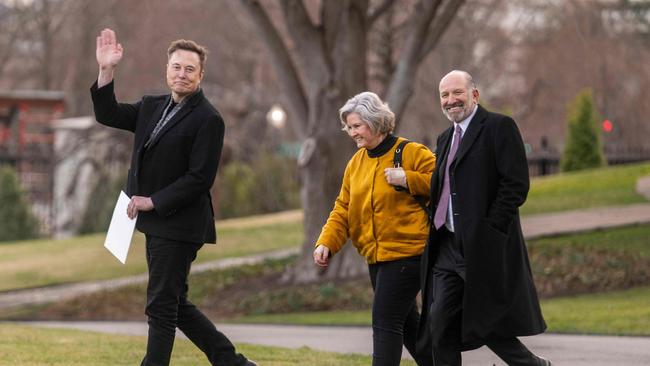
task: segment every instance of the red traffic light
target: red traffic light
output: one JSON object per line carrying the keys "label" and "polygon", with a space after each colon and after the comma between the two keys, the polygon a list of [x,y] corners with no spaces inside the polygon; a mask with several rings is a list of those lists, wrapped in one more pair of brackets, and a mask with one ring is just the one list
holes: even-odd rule
{"label": "red traffic light", "polygon": [[612,131],[613,129],[613,125],[611,121],[607,119],[603,121],[602,124],[603,131],[608,133]]}

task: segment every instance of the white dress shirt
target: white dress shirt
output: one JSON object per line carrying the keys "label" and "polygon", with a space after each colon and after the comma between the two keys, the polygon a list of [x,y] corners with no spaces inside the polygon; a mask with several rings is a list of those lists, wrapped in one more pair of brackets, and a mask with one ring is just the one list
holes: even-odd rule
{"label": "white dress shirt", "polygon": [[[478,106],[476,104],[472,112],[469,116],[459,123],[454,123],[454,132],[457,126],[461,126],[461,140],[464,135],[467,129],[477,110]],[[447,218],[445,224],[446,228],[451,232],[455,232],[454,231],[453,213],[452,200],[450,196],[447,213]],[[452,134],[451,147],[453,145],[455,138],[455,133]],[[460,145],[456,155],[457,157],[460,149]]]}

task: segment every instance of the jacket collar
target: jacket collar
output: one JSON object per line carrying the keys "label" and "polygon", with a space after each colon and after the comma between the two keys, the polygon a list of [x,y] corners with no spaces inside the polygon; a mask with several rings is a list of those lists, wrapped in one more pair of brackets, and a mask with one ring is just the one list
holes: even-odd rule
{"label": "jacket collar", "polygon": [[486,110],[482,106],[478,105],[478,108],[467,129],[464,134],[460,144],[459,149],[454,160],[456,165],[460,163],[476,139],[483,127],[485,121],[488,115]]}
{"label": "jacket collar", "polygon": [[370,150],[366,150],[369,157],[374,158],[379,157],[387,153],[394,145],[397,140],[396,136],[392,134],[388,134],[376,147]]}
{"label": "jacket collar", "polygon": [[[189,98],[178,112],[171,118],[148,145],[148,149],[152,148],[162,137],[165,133],[192,111],[194,107],[205,97],[201,88],[196,92],[187,98]],[[160,118],[164,109],[169,103],[171,98],[171,94],[169,94],[162,104],[161,102],[153,116],[158,117],[153,120],[148,127],[147,132],[144,136],[149,136],[153,130],[157,122]]]}
{"label": "jacket collar", "polygon": [[[454,160],[450,166],[450,170],[453,170],[459,164],[470,148],[479,134],[487,117],[487,111],[479,104],[476,112],[470,122],[464,134]],[[447,163],[447,153],[450,147],[454,130],[454,124],[442,133],[440,141],[441,145],[437,150],[444,158],[439,160],[436,164],[436,171],[439,172],[431,177],[443,177],[444,171],[440,171],[440,169],[444,169]],[[440,192],[442,184],[442,179],[437,179],[437,184],[431,186],[432,192],[435,193],[435,197],[437,197],[437,193]],[[434,191],[434,186],[436,190]]]}

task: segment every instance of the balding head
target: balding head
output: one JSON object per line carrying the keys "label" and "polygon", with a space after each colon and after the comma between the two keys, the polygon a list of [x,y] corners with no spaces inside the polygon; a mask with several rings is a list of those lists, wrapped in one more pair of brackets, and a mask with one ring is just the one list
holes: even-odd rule
{"label": "balding head", "polygon": [[440,85],[442,85],[444,81],[462,79],[465,84],[467,89],[475,89],[476,87],[473,81],[472,77],[468,72],[461,70],[452,70],[441,79]]}
{"label": "balding head", "polygon": [[439,86],[440,99],[442,110],[446,117],[451,121],[456,123],[460,122],[469,116],[478,102],[479,93],[470,74],[465,71],[457,70],[453,70],[444,76],[441,80]]}

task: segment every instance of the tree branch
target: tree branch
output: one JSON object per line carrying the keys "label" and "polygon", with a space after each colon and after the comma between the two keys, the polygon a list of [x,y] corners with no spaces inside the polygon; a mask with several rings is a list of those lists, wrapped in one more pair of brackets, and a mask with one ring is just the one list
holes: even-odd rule
{"label": "tree branch", "polygon": [[331,73],[329,67],[324,46],[324,41],[322,33],[312,22],[302,0],[281,0],[281,5],[289,32],[290,37],[294,43],[296,55],[301,70],[311,70],[302,74],[307,78],[307,92],[308,94],[324,83],[319,78],[328,78]]}
{"label": "tree branch", "polygon": [[429,30],[427,38],[424,43],[420,57],[420,62],[435,48],[442,36],[449,27],[460,7],[464,4],[465,0],[456,0],[454,1],[448,1],[441,14],[437,16]]}
{"label": "tree branch", "polygon": [[408,101],[413,92],[413,82],[419,63],[423,43],[426,38],[431,24],[440,5],[443,0],[423,0],[417,3],[408,23],[412,25],[408,35],[395,71],[388,87],[385,99],[391,107],[396,116],[396,122],[399,121],[406,107]]}
{"label": "tree branch", "polygon": [[341,23],[343,19],[343,8],[337,1],[322,1],[320,10],[322,23],[321,28],[324,34],[324,38],[326,53],[329,55],[334,47],[337,38],[341,29]]}
{"label": "tree branch", "polygon": [[18,39],[18,35],[19,33],[18,29],[13,29],[5,32],[9,34],[9,39],[6,44],[2,47],[4,50],[2,54],[0,54],[0,79],[3,75],[5,70],[6,65],[8,64],[10,59],[14,56],[14,47]]}
{"label": "tree branch", "polygon": [[367,19],[368,25],[370,26],[384,13],[392,7],[395,1],[396,0],[383,0],[385,1],[378,6],[373,10],[373,11],[368,14]]}
{"label": "tree branch", "polygon": [[367,36],[368,32],[367,17],[368,0],[347,0],[345,6],[338,6],[342,9],[337,27],[338,37],[332,51],[332,62],[336,87],[340,93],[342,98],[346,98],[367,88]]}
{"label": "tree branch", "polygon": [[307,124],[308,118],[308,107],[307,100],[304,89],[295,66],[287,48],[265,10],[263,8],[258,0],[241,0],[241,3],[252,19],[252,23],[267,49],[271,58],[271,62],[276,72],[278,80],[282,85],[289,103],[288,107],[293,113],[295,118],[291,119],[295,125],[294,131],[299,134],[299,138],[305,138],[304,135],[306,128],[301,128],[296,124],[301,123]]}

